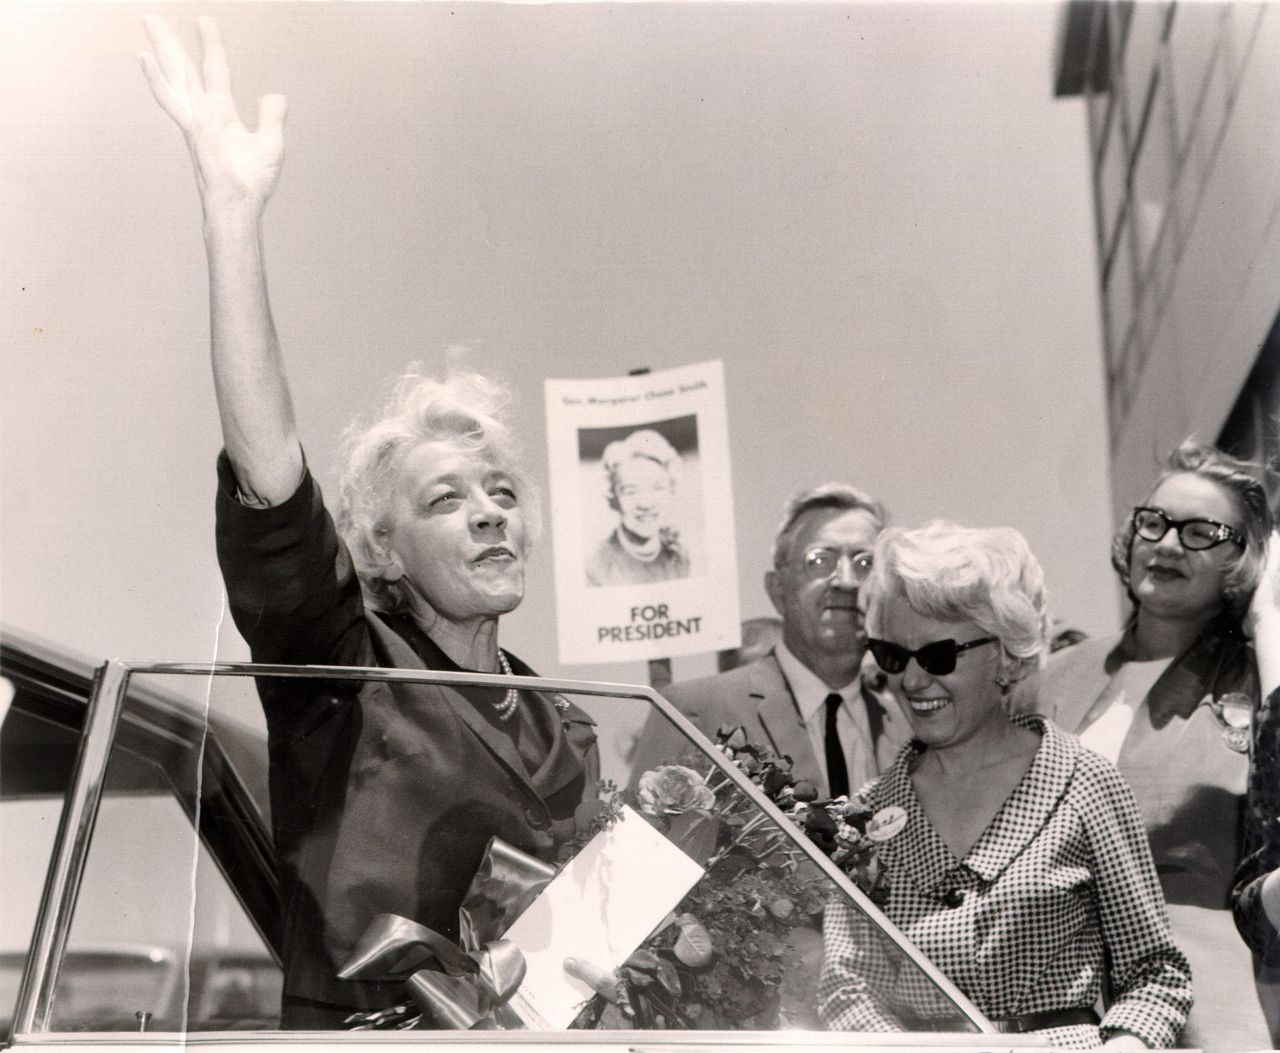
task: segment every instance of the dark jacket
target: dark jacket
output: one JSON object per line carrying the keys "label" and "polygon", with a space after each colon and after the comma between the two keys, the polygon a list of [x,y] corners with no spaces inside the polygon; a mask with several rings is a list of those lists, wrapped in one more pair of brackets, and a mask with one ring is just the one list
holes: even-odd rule
{"label": "dark jacket", "polygon": [[[503,692],[422,685],[261,678],[258,687],[268,726],[270,796],[283,895],[284,1027],[334,1027],[353,1010],[386,1007],[404,997],[400,985],[337,980],[336,973],[374,914],[396,912],[457,938],[457,908],[492,836],[548,860],[571,830],[575,808],[596,786],[598,764],[593,723],[577,706],[560,713],[550,698],[526,691],[516,718],[504,725],[493,711]],[[236,625],[249,644],[255,661],[277,664],[360,665],[407,669],[458,669],[411,621],[366,611],[352,563],[309,473],[291,499],[268,509],[248,509],[234,498],[234,482],[224,456],[220,464],[217,547]],[[528,675],[530,669],[511,657],[513,672]]]}

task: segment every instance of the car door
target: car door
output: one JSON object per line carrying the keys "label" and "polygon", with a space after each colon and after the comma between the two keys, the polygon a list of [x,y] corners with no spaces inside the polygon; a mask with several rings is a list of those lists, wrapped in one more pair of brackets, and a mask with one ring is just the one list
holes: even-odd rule
{"label": "car door", "polygon": [[[376,1038],[415,1045],[572,1044],[633,1050],[688,1045],[787,1047],[818,1026],[814,997],[823,954],[822,913],[833,899],[850,906],[861,926],[869,991],[886,982],[917,991],[919,1002],[897,1036],[811,1034],[806,1041],[872,1048],[886,1040],[896,1048],[1007,1048],[1045,1045],[1035,1036],[994,1036],[976,1008],[899,934],[861,890],[796,825],[794,803],[768,793],[741,746],[710,743],[650,690],[579,682],[366,669],[304,669],[243,665],[115,664],[99,669],[81,729],[17,1003],[12,1044],[70,1046],[112,1035],[141,1044],[239,1044],[255,1049],[304,1040],[365,1047]],[[421,975],[422,955],[387,981],[408,984],[394,1009],[354,1019],[346,1033],[280,1031],[279,905],[265,820],[218,740],[219,715],[244,709],[265,682],[305,677],[326,681],[433,683],[465,695],[514,685],[555,699],[599,741],[601,780],[595,802],[525,899],[516,923],[489,935],[516,943],[526,974],[508,1002],[490,1002],[465,1036],[443,1029],[440,1003],[410,996],[441,978]],[[672,726],[672,756],[642,772],[633,770],[630,747],[651,716]],[[489,945],[458,948],[477,961]]]}

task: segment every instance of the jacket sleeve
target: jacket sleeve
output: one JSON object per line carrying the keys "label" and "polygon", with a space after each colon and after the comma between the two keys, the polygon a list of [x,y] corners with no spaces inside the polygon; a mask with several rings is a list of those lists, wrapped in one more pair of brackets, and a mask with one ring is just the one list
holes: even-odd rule
{"label": "jacket sleeve", "polygon": [[818,988],[818,1015],[824,1029],[835,1031],[892,1032],[907,1030],[900,1020],[882,1005],[874,991],[887,988],[895,977],[888,955],[875,952],[879,935],[867,919],[844,902],[832,899],[828,904],[823,918],[823,941],[825,953]]}
{"label": "jacket sleeve", "polygon": [[1276,689],[1261,705],[1255,715],[1245,823],[1245,853],[1236,872],[1236,882],[1233,892],[1233,908],[1236,925],[1246,943],[1272,967],[1280,966],[1280,933],[1267,917],[1261,901],[1261,887],[1266,877],[1280,866],[1280,689]]}
{"label": "jacket sleeve", "polygon": [[1106,1038],[1119,1031],[1134,1034],[1152,1048],[1170,1048],[1175,1046],[1192,1003],[1190,968],[1184,956],[1172,942],[1165,907],[1142,818],[1131,790],[1117,771],[1103,759],[1086,751],[1082,755],[1077,777],[1083,781],[1078,801],[1088,838],[1101,925],[1109,957],[1113,1001],[1100,1026]]}
{"label": "jacket sleeve", "polygon": [[216,508],[217,554],[235,624],[250,647],[254,661],[284,664],[368,664],[371,659],[362,593],[352,560],[323,504],[320,489],[307,470],[296,491],[286,502],[270,507],[252,507],[237,500],[235,478],[225,452],[219,457]]}

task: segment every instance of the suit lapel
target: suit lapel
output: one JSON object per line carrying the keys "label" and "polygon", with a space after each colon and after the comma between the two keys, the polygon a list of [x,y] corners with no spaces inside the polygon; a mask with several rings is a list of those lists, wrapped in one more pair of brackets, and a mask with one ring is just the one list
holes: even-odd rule
{"label": "suit lapel", "polygon": [[[519,783],[523,785],[534,797],[538,795],[510,738],[495,732],[473,703],[455,688],[439,684],[435,689],[458,717]],[[425,670],[429,668],[404,638],[375,612],[369,612],[369,620],[374,632],[376,646],[382,651],[383,665],[391,668]],[[434,650],[436,646],[424,635],[425,645]],[[391,685],[396,689],[411,685]]]}
{"label": "suit lapel", "polygon": [[458,715],[484,744],[508,770],[510,774],[534,796],[539,796],[511,739],[507,736],[496,731],[481,714],[474,703],[455,689],[444,686],[445,697]]}
{"label": "suit lapel", "polygon": [[791,756],[796,776],[812,781],[819,774],[817,762],[793,695],[774,653],[754,664],[750,690],[759,719],[770,741],[771,747],[777,754]]}
{"label": "suit lapel", "polygon": [[1108,656],[1120,644],[1121,636],[1115,636],[1084,640],[1055,656],[1040,676],[1035,707],[1037,712],[1047,717],[1066,731],[1077,733],[1083,721],[1110,681],[1112,674]]}
{"label": "suit lapel", "polygon": [[902,747],[911,737],[909,728],[899,706],[887,687],[877,690],[864,680],[861,689],[861,697],[866,710],[871,737],[875,771],[879,773],[887,771],[893,763]]}

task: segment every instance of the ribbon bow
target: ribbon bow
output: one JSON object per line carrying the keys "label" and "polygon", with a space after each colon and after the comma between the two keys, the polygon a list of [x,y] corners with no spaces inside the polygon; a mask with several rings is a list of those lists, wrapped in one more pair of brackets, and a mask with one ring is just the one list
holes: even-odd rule
{"label": "ribbon bow", "polygon": [[522,1027],[524,1022],[506,1004],[518,989],[527,971],[523,955],[515,944],[500,937],[554,876],[554,868],[496,838],[491,839],[459,911],[460,940],[458,945],[428,927],[398,915],[386,913],[375,916],[338,974],[339,979],[404,981],[415,1004],[441,1027],[459,1030]]}

